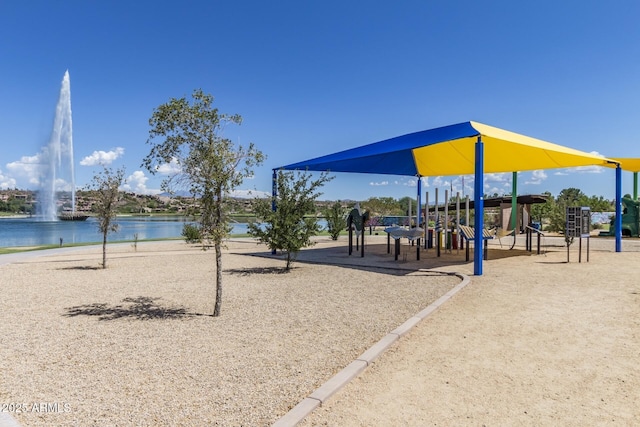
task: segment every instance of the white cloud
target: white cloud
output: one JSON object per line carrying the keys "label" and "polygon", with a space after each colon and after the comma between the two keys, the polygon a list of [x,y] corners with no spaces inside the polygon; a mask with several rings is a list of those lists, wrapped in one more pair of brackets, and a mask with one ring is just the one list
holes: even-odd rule
{"label": "white cloud", "polygon": [[386,181],[374,182],[373,181],[368,184],[371,186],[385,186],[389,185],[389,181]]}
{"label": "white cloud", "polygon": [[123,184],[121,188],[125,191],[133,192],[139,194],[158,194],[162,192],[158,189],[151,189],[147,188],[146,183],[148,181],[148,177],[144,173],[143,171],[136,171],[129,175],[126,179],[125,184]]}
{"label": "white cloud", "polygon": [[525,181],[525,184],[539,185],[548,177],[545,171],[543,170],[535,170],[531,172],[531,177],[529,180]]}
{"label": "white cloud", "polygon": [[438,176],[433,179],[433,186],[436,187],[440,187],[446,184],[443,183],[445,182],[442,176]]}
{"label": "white cloud", "polygon": [[80,165],[84,166],[107,165],[111,164],[115,160],[124,155],[124,148],[120,147],[116,147],[115,149],[106,152],[101,150],[95,151],[90,155],[85,157],[80,161]]}
{"label": "white cloud", "polygon": [[56,190],[59,191],[72,191],[73,187],[72,183],[60,178],[57,178],[54,185]]}
{"label": "white cloud", "polygon": [[494,186],[491,186],[491,184],[485,184],[484,186],[485,190],[485,194],[489,195],[490,197],[496,194],[500,195],[504,195],[504,190]]}
{"label": "white cloud", "polygon": [[1,170],[0,171],[0,189],[10,189],[15,188],[17,187],[16,183],[17,183],[15,179],[10,177],[3,174]]}
{"label": "white cloud", "polygon": [[460,176],[460,190],[461,188],[463,194],[466,195],[472,195],[474,190],[474,188],[475,176],[471,175]]}
{"label": "white cloud", "polygon": [[603,173],[605,168],[601,166],[592,165],[590,166],[581,166],[569,168],[565,168],[558,171],[553,174],[555,175],[564,176],[576,173],[581,174],[586,174],[584,173],[593,174],[598,174]]}
{"label": "white cloud", "polygon": [[170,163],[165,163],[161,165],[159,165],[156,169],[157,172],[163,175],[172,175],[180,173],[182,169],[178,162],[176,158],[173,158]]}
{"label": "white cloud", "polygon": [[9,174],[14,177],[12,179],[15,184],[18,179],[22,182],[24,181],[28,186],[35,186],[39,185],[40,181],[41,164],[43,163],[42,158],[42,152],[33,156],[23,156],[17,161],[11,162],[6,165]]}
{"label": "white cloud", "polygon": [[591,166],[581,166],[569,169],[568,170],[569,172],[574,171],[578,173],[584,173],[599,174],[603,172],[604,168],[600,166],[597,166],[593,165]]}
{"label": "white cloud", "polygon": [[[591,165],[589,166],[581,166],[570,168],[565,168],[555,174],[558,175],[567,175],[571,173],[581,173],[598,174],[603,173],[605,168],[601,166]],[[596,151],[592,151],[589,153],[595,156],[604,158],[605,156]]]}
{"label": "white cloud", "polygon": [[511,182],[511,179],[512,175],[508,173],[489,173],[484,175],[484,181],[487,182],[493,182],[497,183],[506,182]]}
{"label": "white cloud", "polygon": [[270,198],[271,194],[267,192],[255,190],[235,190],[229,195],[232,197],[243,198],[247,199],[260,198]]}

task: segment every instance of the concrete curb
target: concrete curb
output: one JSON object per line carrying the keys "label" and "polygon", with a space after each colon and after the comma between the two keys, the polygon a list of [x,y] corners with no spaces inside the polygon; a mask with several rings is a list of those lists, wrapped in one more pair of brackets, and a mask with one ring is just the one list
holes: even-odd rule
{"label": "concrete curb", "polygon": [[0,427],[21,427],[21,426],[9,413],[1,412],[0,413]]}
{"label": "concrete curb", "polygon": [[352,362],[304,399],[282,417],[275,422],[271,427],[292,427],[297,425],[338,391],[359,375],[391,346],[421,321],[435,311],[458,292],[471,283],[470,277],[460,273],[451,273],[463,280],[459,284],[418,313],[407,320],[380,340]]}

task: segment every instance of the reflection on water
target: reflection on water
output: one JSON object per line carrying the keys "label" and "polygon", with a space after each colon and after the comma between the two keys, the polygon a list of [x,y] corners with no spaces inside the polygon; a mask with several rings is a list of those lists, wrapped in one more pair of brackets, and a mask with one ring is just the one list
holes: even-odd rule
{"label": "reflection on water", "polygon": [[[66,243],[77,243],[102,242],[102,235],[99,231],[96,218],[90,218],[85,221],[38,221],[32,218],[2,218],[0,222],[0,247],[25,246],[59,244],[61,238]],[[130,217],[119,217],[115,220],[119,227],[118,231],[108,235],[108,241],[134,240],[136,233],[139,240],[148,239],[177,238],[181,236],[183,225],[190,220],[183,217],[169,216],[132,216]],[[232,234],[239,234],[246,233],[247,224],[234,223]]]}

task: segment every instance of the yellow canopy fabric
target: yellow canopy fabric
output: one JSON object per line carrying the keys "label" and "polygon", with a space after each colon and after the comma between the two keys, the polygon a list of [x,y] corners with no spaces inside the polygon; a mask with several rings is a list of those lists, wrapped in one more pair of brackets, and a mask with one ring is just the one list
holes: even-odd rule
{"label": "yellow canopy fabric", "polygon": [[612,161],[613,160],[620,163],[622,169],[626,171],[635,172],[640,172],[640,158],[612,158]]}
{"label": "yellow canopy fabric", "polygon": [[[474,174],[474,205],[476,209],[483,210],[483,173],[498,173],[585,166],[618,166],[618,161],[475,122],[470,121],[408,134],[281,167],[279,169],[423,176],[442,176]],[[621,214],[620,210],[621,168],[629,170],[634,167],[640,169],[640,164],[624,159],[622,167],[616,169],[616,234],[616,252],[621,252]],[[483,246],[478,233],[474,251],[474,274],[482,275]],[[480,230],[484,228],[483,215],[475,215],[474,228]],[[420,191],[421,180],[418,180],[418,195]],[[484,144],[477,145],[479,137]],[[274,168],[274,181],[276,173]]]}
{"label": "yellow canopy fabric", "polygon": [[609,166],[613,160],[512,132],[475,122],[471,121],[408,134],[285,166],[280,169],[403,175],[418,176],[441,176],[474,174],[476,170],[475,147],[479,136],[483,140],[484,161],[482,170],[486,173],[511,172],[596,165]]}
{"label": "yellow canopy fabric", "polygon": [[[471,126],[478,131],[484,144],[484,173],[495,173],[596,165],[607,166],[611,160],[600,156],[566,147],[505,130],[475,122],[470,122]],[[424,176],[437,176],[473,174],[475,170],[475,144],[477,140],[477,136],[452,140],[415,149],[414,156],[419,175]]]}

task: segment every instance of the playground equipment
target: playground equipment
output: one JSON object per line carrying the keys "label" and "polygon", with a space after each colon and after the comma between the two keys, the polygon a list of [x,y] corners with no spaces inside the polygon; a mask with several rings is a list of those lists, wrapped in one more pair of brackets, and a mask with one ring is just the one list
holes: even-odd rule
{"label": "playground equipment", "polygon": [[347,226],[349,234],[349,255],[351,255],[353,251],[353,233],[355,230],[356,238],[356,251],[360,245],[361,257],[364,257],[364,227],[369,218],[369,211],[362,213],[358,202],[355,206],[350,212],[347,217]]}
{"label": "playground equipment", "polygon": [[[515,199],[516,203],[515,228],[512,221],[513,215],[513,198],[509,196],[484,199],[485,214],[492,217],[486,221],[494,227],[493,237],[497,239],[502,247],[502,238],[510,237],[510,249],[514,248],[516,241],[516,236],[526,231],[528,226],[532,223],[531,208],[532,204],[544,203],[548,200],[546,195],[520,195]],[[452,249],[449,235],[455,235],[457,239],[461,239],[455,247],[455,239],[451,239],[454,243],[453,249],[464,248],[463,240],[467,241],[455,224],[470,225],[469,211],[475,209],[474,202],[467,197],[464,204],[465,218],[460,218],[460,204],[457,196],[456,203],[438,205],[437,192],[435,206],[426,206],[426,212],[431,218],[427,218],[427,223],[437,223],[438,219],[442,222],[440,229],[447,237],[445,249]],[[456,220],[452,222],[447,210],[456,210]],[[438,229],[436,226],[436,246],[439,241],[438,234]],[[444,201],[448,200],[446,193]]]}
{"label": "playground equipment", "polygon": [[[395,241],[394,255],[397,261],[400,253],[400,240],[405,237],[416,249],[416,260],[420,260],[421,240],[424,239],[424,250],[435,248],[437,257],[441,257],[441,250],[451,253],[466,248],[466,257],[469,258],[469,243],[474,241],[475,233],[473,228],[468,226],[470,213],[474,208],[474,203],[466,196],[462,207],[459,192],[449,200],[449,192],[445,190],[444,202],[439,204],[437,187],[436,188],[434,205],[430,206],[428,191],[426,195],[426,203],[419,217],[412,218],[410,207],[407,216],[401,216],[370,218],[369,212],[362,212],[358,203],[347,215],[347,227],[349,234],[349,255],[353,254],[353,237],[354,231],[356,236],[356,249],[364,258],[364,228],[371,219],[377,225],[385,225],[384,231],[387,235],[387,253],[391,253],[391,238]],[[502,247],[502,239],[508,237],[511,241],[509,247],[513,249],[516,243],[516,235],[535,229],[530,226],[532,220],[531,213],[531,205],[546,202],[547,198],[543,195],[523,195],[516,198],[508,197],[489,198],[484,200],[484,208],[491,209],[491,222],[495,227],[482,230],[484,251],[483,258],[487,258],[487,239],[496,239]],[[527,250],[531,251],[532,231],[527,234]],[[543,235],[539,230],[535,230],[538,235],[538,253],[540,253],[540,239]],[[515,223],[516,228],[508,228],[511,223]],[[465,215],[461,219],[461,208],[463,208]],[[517,204],[514,209],[511,204],[515,200]],[[403,222],[409,226],[396,225]],[[511,221],[515,213],[515,221]],[[466,233],[462,231],[463,225]]]}
{"label": "playground equipment", "polygon": [[[628,193],[621,199],[622,203],[622,226],[621,228],[622,236],[633,237],[638,237],[640,232],[640,201],[633,199]],[[608,232],[601,232],[600,235],[605,236],[615,236],[615,221],[613,218],[610,223],[610,228]]]}

